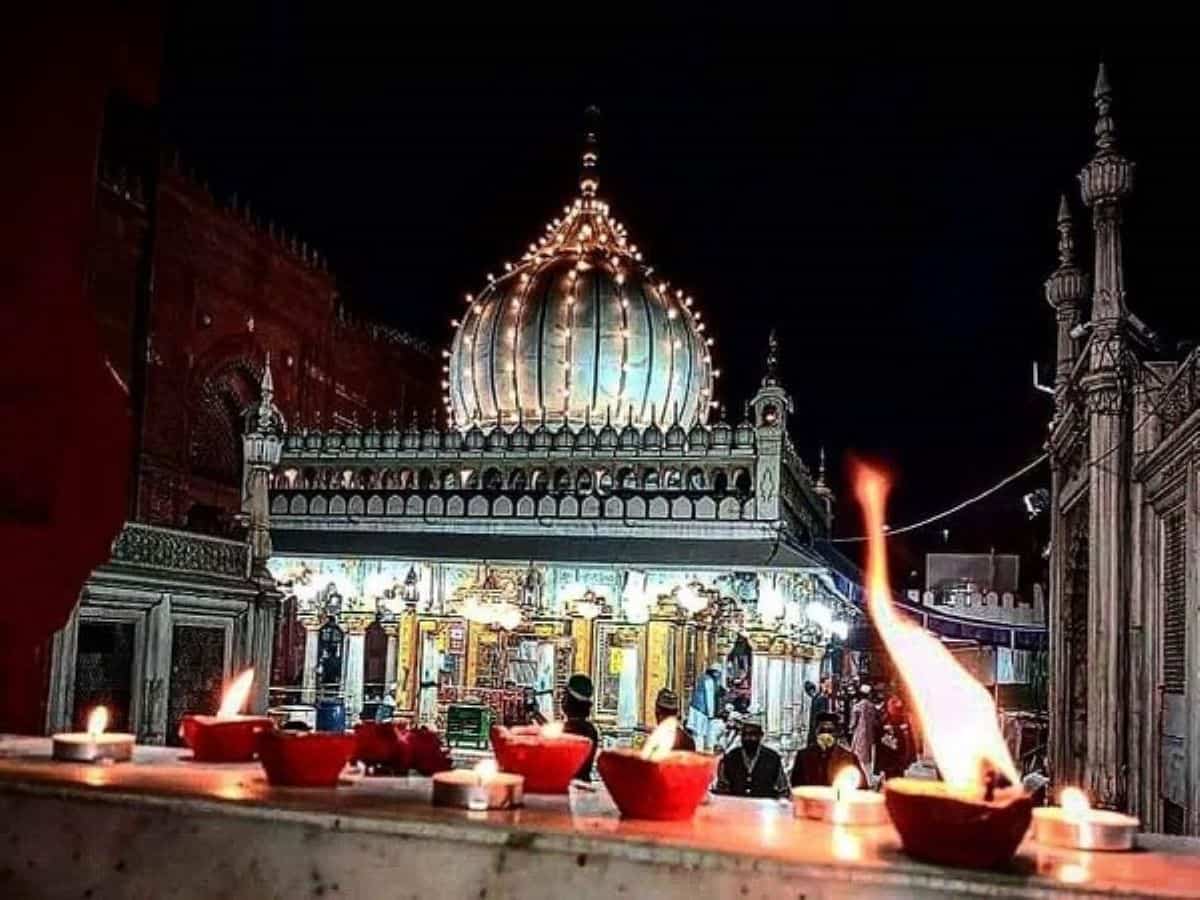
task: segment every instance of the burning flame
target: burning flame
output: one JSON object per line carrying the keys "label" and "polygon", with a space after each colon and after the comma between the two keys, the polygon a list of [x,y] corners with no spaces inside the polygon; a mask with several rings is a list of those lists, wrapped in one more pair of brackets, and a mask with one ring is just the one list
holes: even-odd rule
{"label": "burning flame", "polygon": [[540,732],[541,736],[547,738],[556,738],[561,737],[564,733],[564,723],[561,721],[551,721],[542,726]]}
{"label": "burning flame", "polygon": [[1086,795],[1082,790],[1076,787],[1065,787],[1060,794],[1060,805],[1066,818],[1074,820],[1082,820],[1090,809],[1090,804]]}
{"label": "burning flame", "polygon": [[102,705],[92,710],[88,718],[87,725],[87,730],[88,734],[93,736],[101,734],[106,731],[109,720],[109,714],[107,708]]}
{"label": "burning flame", "polygon": [[473,770],[480,782],[497,775],[499,771],[497,761],[493,758],[488,758],[482,760],[474,766]]}
{"label": "burning flame", "polygon": [[674,746],[678,725],[676,717],[671,716],[663,720],[648,737],[643,746],[641,753],[642,758],[646,760],[655,761],[662,759]]}
{"label": "burning flame", "polygon": [[890,600],[884,534],[884,509],[889,483],[881,473],[860,465],[855,478],[855,491],[863,510],[868,540],[867,588],[870,614],[911,695],[920,722],[944,781],[953,788],[966,791],[980,790],[989,771],[996,771],[1016,786],[1021,780],[998,727],[997,713],[990,693],[957,662],[943,644],[915,623],[902,619]]}
{"label": "burning flame", "polygon": [[217,712],[217,718],[234,718],[240,713],[246,702],[253,682],[255,671],[252,667],[242,672],[229,686],[226,690],[221,704]]}
{"label": "burning flame", "polygon": [[835,802],[841,802],[843,798],[843,793],[848,793],[858,788],[861,782],[859,771],[853,766],[847,766],[840,771],[833,780],[832,785]]}

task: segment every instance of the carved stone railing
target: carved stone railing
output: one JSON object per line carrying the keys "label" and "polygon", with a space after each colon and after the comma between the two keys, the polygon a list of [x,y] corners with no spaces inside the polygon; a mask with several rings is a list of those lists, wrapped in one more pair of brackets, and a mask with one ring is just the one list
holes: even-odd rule
{"label": "carved stone railing", "polygon": [[111,562],[170,571],[179,571],[238,578],[246,577],[248,570],[248,550],[245,543],[227,539],[212,537],[137,523],[127,522],[112,545]]}
{"label": "carved stone railing", "polygon": [[1181,424],[1200,404],[1200,348],[1195,348],[1179,366],[1175,373],[1161,391],[1158,399],[1157,410],[1161,423],[1164,437]]}

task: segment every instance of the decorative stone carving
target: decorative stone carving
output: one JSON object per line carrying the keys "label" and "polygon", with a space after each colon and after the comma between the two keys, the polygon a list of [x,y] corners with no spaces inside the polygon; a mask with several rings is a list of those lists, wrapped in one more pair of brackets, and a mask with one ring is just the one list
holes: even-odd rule
{"label": "decorative stone carving", "polygon": [[248,563],[247,546],[241,542],[198,535],[134,523],[127,523],[113,544],[111,561],[147,567],[224,575],[240,578],[246,576]]}

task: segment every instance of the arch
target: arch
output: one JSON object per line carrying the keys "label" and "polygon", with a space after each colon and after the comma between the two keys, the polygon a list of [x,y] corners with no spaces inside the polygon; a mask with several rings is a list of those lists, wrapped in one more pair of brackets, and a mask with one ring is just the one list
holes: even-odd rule
{"label": "arch", "polygon": [[627,517],[633,519],[646,518],[646,501],[640,496],[632,496],[626,503],[625,508]]}
{"label": "arch", "polygon": [[699,492],[705,490],[706,486],[705,472],[699,467],[693,467],[687,472],[686,485],[687,490]]}
{"label": "arch", "polygon": [[492,509],[492,515],[498,517],[511,517],[513,514],[513,504],[510,498],[504,496],[500,496],[494,501]]}
{"label": "arch", "polygon": [[489,513],[489,504],[486,498],[480,495],[476,495],[470,498],[467,508],[467,514],[472,517],[486,517]]}
{"label": "arch", "polygon": [[557,516],[557,504],[554,498],[549,495],[544,495],[539,500],[536,514],[540,517],[548,517],[552,518]]}
{"label": "arch", "polygon": [[[189,464],[194,473],[227,486],[237,486],[241,481],[243,413],[253,404],[258,402],[261,370],[241,356],[228,357],[224,360],[208,368],[207,374],[191,389],[188,406],[190,415],[189,444]],[[223,354],[228,354],[233,347],[222,348]]]}
{"label": "arch", "polygon": [[357,473],[351,469],[342,469],[338,476],[338,487],[345,490],[353,489],[356,483]]}
{"label": "arch", "polygon": [[490,467],[484,471],[482,478],[482,487],[484,491],[493,494],[498,493],[504,489],[505,485],[504,476],[498,468]]}
{"label": "arch", "polygon": [[349,498],[346,511],[349,516],[360,516],[365,514],[365,502],[362,495],[356,494]]}
{"label": "arch", "polygon": [[358,471],[357,476],[356,485],[359,489],[368,490],[375,488],[376,478],[376,474],[371,468],[363,468]]}
{"label": "arch", "polygon": [[611,496],[605,500],[604,509],[604,516],[607,518],[623,518],[624,514],[624,504],[619,497]]}
{"label": "arch", "polygon": [[405,505],[405,515],[421,517],[424,511],[424,505],[421,498],[417,496],[409,496]]}
{"label": "arch", "polygon": [[579,515],[579,500],[574,496],[569,495],[560,500],[558,511],[559,516],[567,516],[574,517]]}
{"label": "arch", "polygon": [[648,505],[648,514],[650,518],[667,518],[669,514],[669,507],[666,498],[660,496],[651,498]]}
{"label": "arch", "polygon": [[317,487],[318,477],[317,470],[313,467],[307,467],[302,471],[300,487],[304,489],[311,489]]}
{"label": "arch", "polygon": [[306,498],[302,495],[296,495],[292,497],[290,504],[290,513],[293,515],[305,515],[308,510],[308,506]]}
{"label": "arch", "polygon": [[[395,516],[402,515],[404,511],[404,502],[403,498],[397,495],[392,495],[388,497],[386,504],[386,514],[390,516]],[[418,497],[413,499],[419,502]]]}
{"label": "arch", "polygon": [[726,497],[720,503],[718,509],[718,517],[722,520],[731,520],[740,518],[740,505],[737,499],[733,497]]}
{"label": "arch", "polygon": [[341,495],[334,495],[329,502],[329,515],[346,515],[347,511],[347,502],[345,497]]}
{"label": "arch", "polygon": [[451,469],[445,469],[440,472],[439,483],[442,490],[457,490],[459,487],[459,473]]}
{"label": "arch", "polygon": [[272,499],[271,512],[273,514],[287,514],[288,510],[288,505],[287,498],[281,495],[277,495]]}
{"label": "arch", "polygon": [[572,480],[570,472],[564,468],[560,468],[555,471],[553,487],[556,492],[568,492],[572,490]]}
{"label": "arch", "polygon": [[599,517],[601,510],[600,501],[595,495],[585,496],[580,505],[580,515],[584,517]]}
{"label": "arch", "polygon": [[663,488],[669,490],[678,490],[682,488],[682,475],[679,469],[675,467],[668,467],[663,474]]}
{"label": "arch", "polygon": [[744,519],[752,520],[756,518],[756,500],[753,496],[742,503],[741,517]]}
{"label": "arch", "polygon": [[457,495],[453,495],[446,500],[445,507],[445,515],[448,517],[460,517],[464,515],[465,509],[465,504],[463,498]]}
{"label": "arch", "polygon": [[611,494],[614,488],[614,480],[610,471],[606,468],[601,468],[596,471],[596,490],[601,495]]}
{"label": "arch", "polygon": [[529,478],[528,489],[536,493],[542,493],[549,489],[549,480],[546,470],[541,468],[535,468],[530,474]]}
{"label": "arch", "polygon": [[433,471],[428,468],[422,468],[418,474],[418,478],[417,485],[420,490],[427,491],[434,489],[435,479]]}
{"label": "arch", "polygon": [[416,476],[413,470],[409,468],[402,468],[399,472],[398,481],[398,485],[400,489],[405,491],[412,490],[417,487],[417,481]]}
{"label": "arch", "polygon": [[368,498],[366,505],[366,513],[369,515],[380,515],[384,513],[384,503],[382,498],[378,495],[373,495]]}
{"label": "arch", "polygon": [[425,514],[429,516],[440,516],[444,514],[445,508],[445,501],[443,497],[439,495],[434,495],[429,497],[425,504]]}
{"label": "arch", "polygon": [[478,469],[472,468],[464,468],[461,478],[462,488],[468,490],[478,490],[480,486],[480,474]]}
{"label": "arch", "polygon": [[524,469],[515,469],[510,474],[508,482],[508,490],[516,492],[522,492],[526,490],[528,486],[528,476]]}
{"label": "arch", "polygon": [[535,513],[535,503],[532,497],[528,496],[523,496],[518,499],[516,506],[516,515],[519,517],[533,517]]}
{"label": "arch", "polygon": [[617,490],[628,491],[636,491],[639,487],[637,475],[634,468],[626,466],[618,470],[616,481]]}
{"label": "arch", "polygon": [[739,467],[732,472],[732,480],[734,489],[739,495],[746,496],[751,492],[752,484],[752,480],[749,471],[744,467]]}
{"label": "arch", "polygon": [[676,496],[671,503],[671,518],[676,519],[691,519],[693,515],[693,506],[691,501],[685,496]]}
{"label": "arch", "polygon": [[317,496],[312,499],[309,509],[309,512],[314,515],[324,515],[327,513],[328,505],[326,498],[322,496]]}
{"label": "arch", "polygon": [[695,517],[698,519],[711,520],[716,518],[717,514],[717,505],[713,498],[709,496],[702,496],[695,502]]}
{"label": "arch", "polygon": [[643,490],[649,491],[658,490],[660,483],[660,478],[658,470],[653,468],[647,468],[643,470],[642,481],[642,485]]}
{"label": "arch", "polygon": [[379,484],[382,489],[387,490],[391,490],[396,489],[399,485],[397,474],[391,468],[385,468],[380,472],[379,479]]}
{"label": "arch", "polygon": [[580,494],[590,494],[594,486],[594,478],[590,469],[584,467],[579,470],[576,476],[576,491]]}
{"label": "arch", "polygon": [[714,493],[723,494],[728,491],[729,482],[728,477],[724,469],[715,469],[712,474],[712,487]]}

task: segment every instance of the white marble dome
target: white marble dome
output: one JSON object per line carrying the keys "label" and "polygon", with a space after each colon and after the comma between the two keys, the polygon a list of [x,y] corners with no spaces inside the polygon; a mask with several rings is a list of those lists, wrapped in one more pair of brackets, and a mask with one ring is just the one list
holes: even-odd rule
{"label": "white marble dome", "polygon": [[470,297],[449,349],[444,386],[454,423],[459,427],[528,424],[544,419],[578,428],[590,421],[598,430],[605,421],[637,425],[678,422],[685,429],[706,420],[711,400],[713,377],[711,342],[690,298],[661,281],[640,260],[641,254],[594,194],[596,183],[586,151],[581,196],[515,266],[490,282],[478,296]]}

